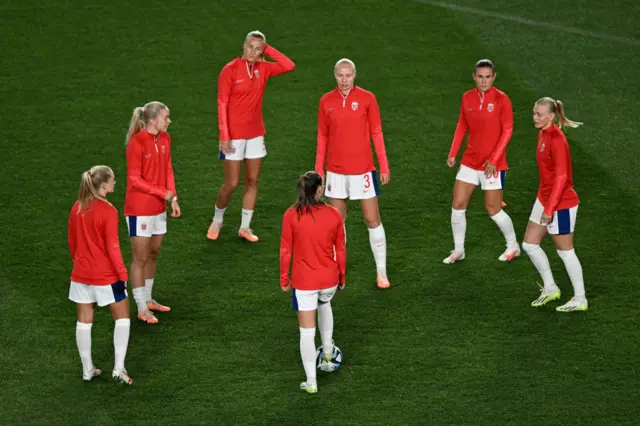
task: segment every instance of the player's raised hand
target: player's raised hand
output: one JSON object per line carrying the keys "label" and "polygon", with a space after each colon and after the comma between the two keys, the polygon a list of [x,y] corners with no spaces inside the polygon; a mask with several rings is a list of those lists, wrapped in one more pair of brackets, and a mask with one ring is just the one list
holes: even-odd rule
{"label": "player's raised hand", "polygon": [[228,140],[220,140],[219,142],[219,146],[222,153],[226,155],[227,153],[228,155],[230,141]]}
{"label": "player's raised hand", "polygon": [[449,168],[451,168],[455,166],[456,162],[456,158],[454,157],[449,157],[447,160],[447,164]]}
{"label": "player's raised hand", "polygon": [[380,174],[381,184],[384,185],[385,185],[389,183],[390,181],[390,173],[382,173]]}

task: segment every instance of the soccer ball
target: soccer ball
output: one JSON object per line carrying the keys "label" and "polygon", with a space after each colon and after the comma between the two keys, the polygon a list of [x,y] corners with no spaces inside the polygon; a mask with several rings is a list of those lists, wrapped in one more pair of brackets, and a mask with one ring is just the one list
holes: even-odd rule
{"label": "soccer ball", "polygon": [[316,354],[317,368],[323,371],[328,372],[332,372],[336,370],[341,366],[343,359],[343,355],[340,349],[334,344],[333,347],[332,360],[328,363],[322,363],[323,347],[321,346],[317,348]]}

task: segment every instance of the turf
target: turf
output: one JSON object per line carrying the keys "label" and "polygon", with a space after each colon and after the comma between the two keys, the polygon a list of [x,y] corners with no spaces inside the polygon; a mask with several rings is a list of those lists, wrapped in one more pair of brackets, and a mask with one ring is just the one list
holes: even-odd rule
{"label": "turf", "polygon": [[[8,0],[0,6],[0,33],[3,49],[0,95],[3,105],[0,152],[2,182],[0,336],[0,424],[575,424],[634,424],[640,416],[638,368],[638,267],[635,258],[639,189],[637,134],[639,47],[450,10],[410,1],[281,1],[270,4],[215,3],[201,0],[156,4],[137,0],[94,3],[64,0],[47,7],[41,2]],[[171,107],[174,160],[183,218],[171,221],[160,257],[154,295],[174,308],[155,327],[133,322],[126,366],[136,382],[128,389],[104,379],[83,383],[74,338],[75,308],[67,298],[71,263],[66,242],[66,222],[83,171],[98,163],[113,166],[118,184],[111,200],[121,211],[126,179],[124,138],[133,107],[158,99]],[[388,241],[389,291],[378,291],[366,228],[354,203],[348,223],[348,287],[335,300],[336,341],[346,358],[341,372],[319,376],[319,394],[310,397],[296,389],[304,375],[299,360],[298,331],[289,296],[278,290],[279,227],[284,210],[294,201],[296,176],[314,167],[317,105],[320,96],[334,86],[331,73],[334,62],[345,55],[357,62],[359,85],[374,92],[380,103],[393,180],[379,199]],[[509,265],[496,261],[504,243],[494,223],[486,217],[478,191],[468,211],[467,260],[450,268],[440,262],[451,249],[450,204],[455,171],[444,166],[463,91],[471,87],[472,64],[484,56],[498,64],[497,86],[510,95],[516,114],[515,132],[508,151],[507,206],[521,240],[538,185],[534,158],[536,133],[531,124],[532,102],[544,95],[564,100],[569,118],[586,122],[583,128],[568,131],[574,164],[574,179],[581,201],[575,244],[583,265],[590,311],[568,315],[556,313],[551,306],[535,310],[528,305],[537,295],[536,272],[525,255]],[[268,155],[264,163],[257,209],[252,224],[262,241],[252,246],[234,236],[240,220],[239,191],[228,210],[219,242],[204,239],[223,172],[217,157],[216,80],[222,66],[240,52],[243,35],[256,27],[266,33],[269,42],[292,58],[298,67],[292,73],[270,80],[264,102]],[[615,10],[593,0],[564,5],[550,0],[485,2],[466,0],[456,4],[628,38],[638,38],[636,2],[618,2]],[[101,310],[92,329],[94,362],[109,372],[112,365],[112,322],[107,310]],[[548,241],[544,245],[565,301],[573,292],[560,260]],[[130,251],[123,219],[120,224],[124,258],[129,263]]]}

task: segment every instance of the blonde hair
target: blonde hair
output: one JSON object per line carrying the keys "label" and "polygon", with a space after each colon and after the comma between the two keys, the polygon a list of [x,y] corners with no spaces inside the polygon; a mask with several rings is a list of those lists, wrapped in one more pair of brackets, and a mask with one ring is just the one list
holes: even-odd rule
{"label": "blonde hair", "polygon": [[563,103],[559,100],[555,100],[549,97],[544,97],[535,102],[537,106],[539,104],[548,106],[551,113],[557,114],[558,120],[558,127],[561,128],[567,126],[572,128],[576,128],[582,125],[584,123],[574,121],[569,119],[565,116],[564,107]]}
{"label": "blonde hair", "polygon": [[265,42],[266,42],[266,37],[261,31],[257,30],[252,30],[254,31],[251,31],[246,35],[245,42],[250,38],[253,37],[261,39]]}
{"label": "blonde hair", "polygon": [[338,60],[335,65],[334,68],[334,73],[335,73],[340,65],[347,64],[351,66],[355,75],[356,71],[356,67],[353,61],[347,58],[343,58],[339,60]]}
{"label": "blonde hair", "polygon": [[141,130],[144,129],[148,121],[156,118],[162,110],[168,109],[166,105],[157,101],[153,101],[146,104],[142,107],[136,107],[133,112],[126,138],[125,146],[133,136]]}
{"label": "blonde hair", "polygon": [[106,198],[100,195],[99,191],[102,184],[107,182],[115,175],[110,167],[103,165],[92,166],[91,169],[83,173],[79,190],[78,197],[79,204],[77,212],[80,213],[86,206],[89,210],[94,199],[106,201]]}

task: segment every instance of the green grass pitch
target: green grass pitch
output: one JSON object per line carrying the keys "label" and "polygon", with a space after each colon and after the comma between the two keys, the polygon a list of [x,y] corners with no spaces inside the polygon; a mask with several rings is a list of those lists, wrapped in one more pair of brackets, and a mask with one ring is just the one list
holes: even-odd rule
{"label": "green grass pitch", "polygon": [[[637,41],[640,7],[636,1],[596,2],[451,0],[455,4],[495,13],[492,17],[413,1],[333,1],[215,2],[200,0],[177,2],[114,1],[110,2],[4,0],[0,6],[2,124],[0,130],[2,228],[0,286],[0,425],[47,424],[271,424],[276,425],[541,424],[637,424],[640,414],[637,239],[640,196],[638,137],[640,46],[598,36]],[[174,308],[152,327],[133,320],[126,365],[136,383],[130,388],[114,385],[108,377],[84,383],[74,337],[75,307],[67,298],[71,263],[66,241],[66,222],[83,171],[96,164],[108,164],[116,171],[116,192],[110,199],[122,213],[126,175],[124,140],[132,108],[152,100],[163,100],[171,109],[175,172],[184,218],[171,221],[159,260],[154,295]],[[289,296],[278,289],[279,230],[283,211],[294,201],[296,177],[314,166],[317,107],[320,96],[333,88],[332,66],[340,57],[350,57],[358,66],[357,84],[377,94],[393,179],[379,198],[388,242],[389,291],[378,291],[366,228],[356,204],[349,205],[348,288],[334,299],[335,338],[346,359],[338,373],[319,376],[319,394],[311,396],[296,389],[305,376],[299,359],[298,329]],[[537,310],[528,305],[538,295],[537,275],[526,255],[508,265],[496,261],[505,242],[484,211],[478,190],[468,211],[467,260],[452,267],[440,263],[452,247],[449,217],[455,171],[445,166],[462,92],[472,87],[472,64],[485,56],[497,63],[497,87],[509,93],[515,108],[515,133],[508,149],[507,206],[521,241],[537,188],[536,132],[531,123],[532,102],[545,95],[564,100],[569,118],[585,122],[584,128],[567,130],[574,163],[574,181],[582,202],[576,230],[576,249],[583,266],[590,311],[576,314],[557,314],[551,305]],[[262,241],[252,246],[234,235],[240,220],[240,191],[233,196],[218,243],[204,239],[223,172],[217,157],[216,87],[220,68],[239,53],[245,33],[256,28],[298,65],[292,73],[270,80],[264,102],[267,149],[252,226]],[[93,355],[96,363],[109,373],[112,366],[112,321],[107,310],[99,310],[93,329]],[[544,245],[565,301],[573,293],[561,261],[548,240]],[[120,220],[123,255],[129,265],[130,251],[124,219]],[[561,28],[580,28],[597,34],[578,34]],[[554,29],[530,23],[554,23]]]}

